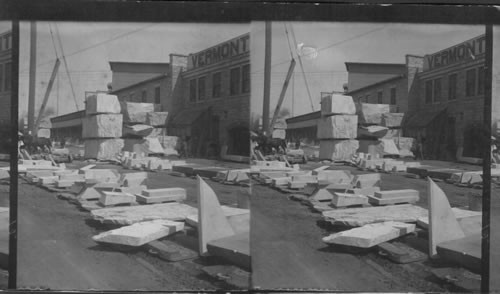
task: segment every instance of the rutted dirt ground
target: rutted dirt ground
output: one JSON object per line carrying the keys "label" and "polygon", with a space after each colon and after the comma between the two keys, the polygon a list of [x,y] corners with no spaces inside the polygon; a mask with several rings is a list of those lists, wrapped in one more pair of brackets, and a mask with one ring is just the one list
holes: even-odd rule
{"label": "rutted dirt ground", "polygon": [[[76,289],[81,290],[95,289],[104,290],[175,290],[216,289],[225,286],[212,279],[201,271],[202,266],[209,265],[211,261],[199,258],[169,263],[140,250],[129,252],[121,252],[96,244],[91,237],[107,229],[97,225],[90,218],[90,213],[81,211],[74,205],[57,198],[56,194],[26,183],[20,179],[19,184],[19,223],[18,246],[18,269],[17,280],[18,288],[44,288],[62,290]],[[149,188],[169,187],[182,187],[187,189],[188,198],[186,204],[196,204],[196,181],[190,178],[170,176],[165,172],[150,173]],[[208,181],[219,196],[221,204],[236,204],[236,191],[245,188],[237,186],[224,185]],[[121,168],[114,165],[99,165],[99,168]]]}
{"label": "rutted dirt ground", "polygon": [[[318,226],[317,221],[321,220],[321,214],[312,211],[300,202],[289,200],[288,195],[254,182],[251,205],[252,217],[251,245],[253,275],[252,285],[261,289],[324,289],[344,291],[397,291],[401,292],[418,291],[434,291],[441,292],[446,290],[442,284],[433,277],[429,271],[431,267],[428,261],[402,265],[394,263],[380,256],[372,250],[367,252],[352,253],[335,250],[323,243],[321,238],[329,234],[327,230]],[[415,189],[420,191],[420,199],[417,205],[427,208],[427,181],[422,179],[413,179],[397,174],[382,174],[381,190],[398,189]],[[452,207],[467,207],[468,203],[467,192],[481,193],[481,190],[459,187],[443,182],[437,183],[448,196]],[[361,172],[352,167],[339,166],[335,169],[349,169],[354,174]],[[311,169],[322,164],[308,164],[300,167]],[[426,252],[426,246],[421,249]]]}

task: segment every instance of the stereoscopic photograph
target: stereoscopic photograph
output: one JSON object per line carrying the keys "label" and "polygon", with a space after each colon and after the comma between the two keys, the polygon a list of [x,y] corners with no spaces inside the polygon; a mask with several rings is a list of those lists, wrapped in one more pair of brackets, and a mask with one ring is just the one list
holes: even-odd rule
{"label": "stereoscopic photograph", "polygon": [[[345,18],[346,7],[323,6],[333,17],[287,16],[289,10],[273,17],[264,16],[245,22],[228,21],[235,17],[195,19],[196,11],[183,22],[161,17],[150,11],[141,18],[104,17],[71,19],[76,11],[63,19],[20,17],[21,21],[0,21],[0,267],[0,289],[88,291],[210,291],[305,292],[309,291],[372,292],[500,292],[498,247],[500,243],[500,47],[500,28],[480,21],[460,20],[450,7],[441,19],[402,19],[410,11],[399,7],[403,14]],[[237,10],[221,4],[221,11],[205,13],[230,14]],[[372,11],[384,14],[385,8],[375,6]]]}

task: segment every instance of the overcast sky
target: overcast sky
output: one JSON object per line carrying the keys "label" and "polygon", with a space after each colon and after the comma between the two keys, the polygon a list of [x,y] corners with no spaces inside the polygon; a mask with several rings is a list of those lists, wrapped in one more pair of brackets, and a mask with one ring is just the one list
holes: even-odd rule
{"label": "overcast sky", "polygon": [[[79,109],[83,109],[85,91],[106,90],[108,84],[111,80],[111,73],[108,61],[142,62],[169,62],[169,54],[174,53],[186,54],[196,52],[242,34],[249,32],[249,24],[161,23],[102,23],[90,22],[86,23],[66,22],[37,22],[37,49],[36,114],[40,106],[56,59],[56,50],[59,57],[63,55],[58,44],[57,33],[58,30],[67,63]],[[61,63],[47,107],[55,110],[59,115],[77,111],[65,67],[61,58]],[[27,113],[29,72],[30,23],[22,22],[20,26],[20,60],[19,101],[20,117]],[[55,50],[51,35],[54,36]]]}
{"label": "overcast sky", "polygon": [[[306,46],[318,48],[318,55],[315,59],[307,60],[303,59],[303,65],[313,102],[314,110],[319,110],[320,92],[343,91],[342,85],[347,82],[346,62],[405,63],[405,54],[421,55],[430,54],[462,42],[484,33],[484,26],[442,25],[429,24],[363,23],[286,22],[291,49],[296,51],[296,44],[302,43]],[[272,56],[271,95],[270,116],[273,112],[284,82],[291,58],[284,22],[272,22]],[[264,45],[265,27],[264,22],[253,22],[251,26],[252,84],[252,113],[258,115],[262,115],[264,66]],[[283,105],[294,115],[298,115],[312,112],[311,105],[300,65],[297,59],[294,77],[289,86]]]}

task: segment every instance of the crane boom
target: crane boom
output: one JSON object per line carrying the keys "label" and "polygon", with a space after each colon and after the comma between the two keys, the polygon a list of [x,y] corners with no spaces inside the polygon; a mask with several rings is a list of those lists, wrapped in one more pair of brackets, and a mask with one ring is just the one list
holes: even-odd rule
{"label": "crane boom", "polygon": [[60,63],[60,59],[56,59],[56,62],[53,69],[47,88],[44,97],[44,99],[40,108],[36,121],[34,129],[34,134],[36,137],[41,120],[44,111],[47,104],[54,81],[59,68]]}
{"label": "crane boom", "polygon": [[292,58],[284,84],[277,104],[268,130],[269,134],[272,134],[273,128],[280,110],[285,97],[286,92],[292,75],[293,74],[296,62],[295,59]]}

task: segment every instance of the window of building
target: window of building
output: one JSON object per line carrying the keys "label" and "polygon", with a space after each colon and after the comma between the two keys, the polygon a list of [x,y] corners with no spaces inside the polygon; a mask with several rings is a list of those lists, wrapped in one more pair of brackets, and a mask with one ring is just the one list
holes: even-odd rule
{"label": "window of building", "polygon": [[476,69],[471,69],[466,71],[466,95],[467,97],[474,96],[476,91],[475,86],[476,88]]}
{"label": "window of building", "polygon": [[217,98],[221,96],[221,83],[222,81],[221,76],[221,72],[217,72],[212,75],[212,98]]}
{"label": "window of building", "polygon": [[249,64],[242,66],[242,93],[249,93],[250,91],[250,66]]}
{"label": "window of building", "polygon": [[239,68],[234,68],[230,70],[230,95],[236,95],[240,93],[240,68],[238,67]]}
{"label": "window of building", "polygon": [[478,68],[477,79],[478,79],[477,86],[477,94],[480,95],[484,94],[485,80],[485,69],[484,67],[480,67]]}
{"label": "window of building", "polygon": [[136,102],[135,99],[135,93],[133,92],[131,92],[129,98],[130,96],[130,102]]}
{"label": "window of building", "polygon": [[432,103],[433,85],[432,80],[430,80],[425,82],[425,103],[428,104]]}
{"label": "window of building", "polygon": [[457,89],[457,74],[450,74],[448,78],[448,100],[452,100],[456,99]]}
{"label": "window of building", "polygon": [[122,97],[122,101],[127,102],[128,101],[128,97],[126,95]]}
{"label": "window of building", "polygon": [[144,89],[143,88],[141,95],[141,99],[143,103],[146,102],[147,102],[147,91]]}
{"label": "window of building", "polygon": [[439,102],[441,99],[442,88],[441,85],[441,78],[440,78],[433,80],[434,85],[433,90],[434,88],[433,95],[433,101],[435,102]]}
{"label": "window of building", "polygon": [[8,35],[4,37],[4,41],[3,43],[5,44],[5,48],[3,49],[7,50],[11,48],[11,35]]}
{"label": "window of building", "polygon": [[396,88],[391,88],[390,91],[390,104],[392,105],[396,105]]}
{"label": "window of building", "polygon": [[365,102],[367,103],[371,102],[369,101],[370,99],[370,95],[369,94],[365,96]]}
{"label": "window of building", "polygon": [[193,79],[191,80],[190,81],[189,101],[191,102],[195,102],[196,100],[197,93],[196,90],[197,89],[196,84],[196,79]]}
{"label": "window of building", "polygon": [[5,80],[4,87],[5,91],[10,91],[11,89],[11,64],[10,62],[5,64],[5,74],[4,72]]}
{"label": "window of building", "polygon": [[205,81],[205,77],[200,77],[198,80],[198,100],[204,100],[206,95]]}
{"label": "window of building", "polygon": [[383,102],[383,92],[381,91],[380,90],[377,94],[377,102],[378,104],[382,104]]}
{"label": "window of building", "polygon": [[155,87],[154,102],[156,104],[161,104],[160,95],[160,86],[156,86],[158,87]]}

